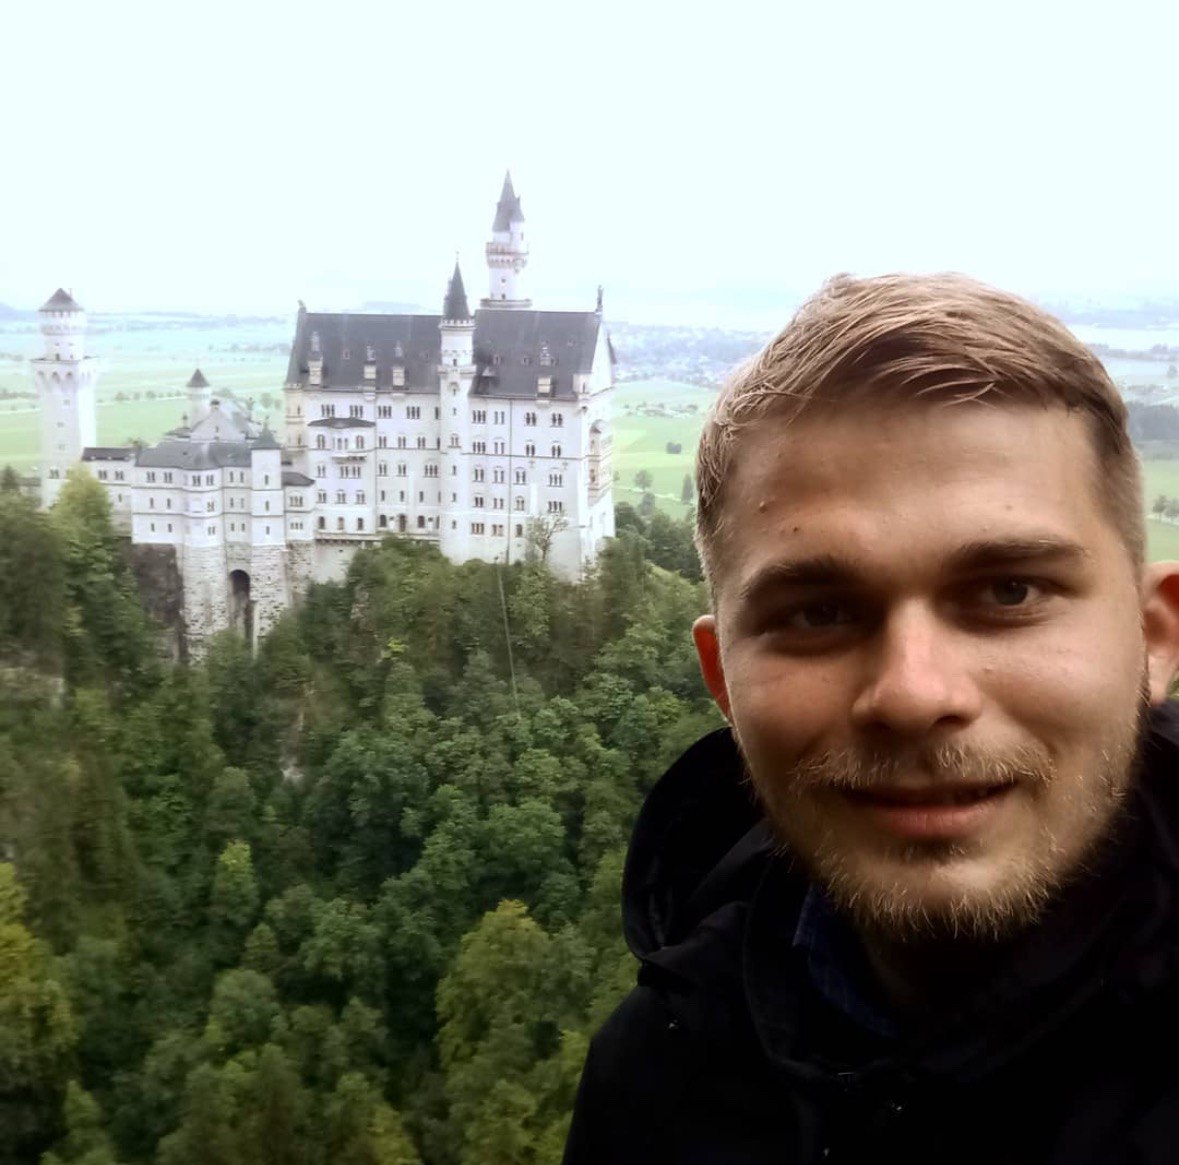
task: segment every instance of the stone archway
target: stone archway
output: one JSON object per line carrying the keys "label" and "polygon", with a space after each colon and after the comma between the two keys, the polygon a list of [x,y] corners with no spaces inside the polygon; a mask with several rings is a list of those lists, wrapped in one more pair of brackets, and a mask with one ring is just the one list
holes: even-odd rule
{"label": "stone archway", "polygon": [[243,570],[238,569],[231,572],[229,576],[230,590],[230,627],[252,646],[253,642],[253,601],[251,597],[251,582],[249,574]]}

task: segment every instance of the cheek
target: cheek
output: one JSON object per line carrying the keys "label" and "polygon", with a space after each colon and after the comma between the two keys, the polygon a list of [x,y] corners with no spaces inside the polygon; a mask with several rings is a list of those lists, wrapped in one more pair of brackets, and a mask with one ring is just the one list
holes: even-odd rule
{"label": "cheek", "polygon": [[746,752],[754,759],[762,753],[771,754],[777,760],[801,757],[843,743],[852,698],[845,679],[824,669],[790,667],[779,661],[762,661],[754,665],[739,669],[737,682],[730,682],[733,724]]}

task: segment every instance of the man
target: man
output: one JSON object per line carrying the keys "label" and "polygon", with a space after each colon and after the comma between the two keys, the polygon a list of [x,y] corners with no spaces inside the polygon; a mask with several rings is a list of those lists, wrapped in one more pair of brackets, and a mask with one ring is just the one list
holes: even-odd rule
{"label": "man", "polygon": [[713,606],[692,628],[704,679],[731,727],[692,746],[648,797],[633,837],[624,884],[624,930],[641,964],[638,985],[591,1044],[566,1153],[567,1164],[873,1162],[1085,1165],[1179,1161],[1179,738],[1164,702],[1179,664],[1179,565],[1144,566],[1143,490],[1120,396],[1097,360],[1056,321],[1025,302],[961,277],[835,279],[724,389],[704,430],[698,456],[698,540]]}

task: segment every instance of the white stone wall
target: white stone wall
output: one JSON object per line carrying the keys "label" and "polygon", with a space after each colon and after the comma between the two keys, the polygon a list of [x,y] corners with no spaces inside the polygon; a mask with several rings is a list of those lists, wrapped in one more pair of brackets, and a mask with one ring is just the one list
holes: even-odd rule
{"label": "white stone wall", "polygon": [[197,659],[202,654],[206,638],[230,626],[228,568],[224,545],[190,545],[184,546],[180,564],[184,593],[184,614],[185,636],[190,651]]}

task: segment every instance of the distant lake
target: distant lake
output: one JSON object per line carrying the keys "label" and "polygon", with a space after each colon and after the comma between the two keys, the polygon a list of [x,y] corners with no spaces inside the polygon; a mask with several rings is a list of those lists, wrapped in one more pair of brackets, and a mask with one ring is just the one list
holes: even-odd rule
{"label": "distant lake", "polygon": [[1150,328],[1127,328],[1085,324],[1070,325],[1070,330],[1084,343],[1094,345],[1098,344],[1128,351],[1146,351],[1156,345],[1179,348],[1179,320],[1168,324]]}

